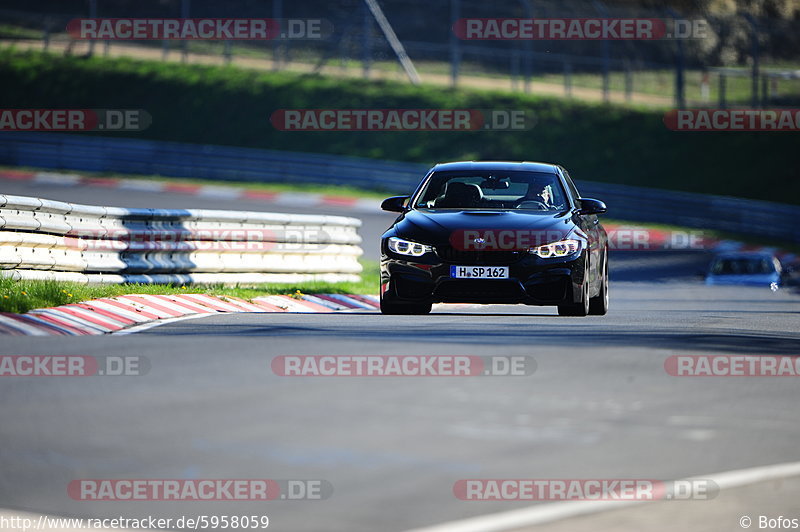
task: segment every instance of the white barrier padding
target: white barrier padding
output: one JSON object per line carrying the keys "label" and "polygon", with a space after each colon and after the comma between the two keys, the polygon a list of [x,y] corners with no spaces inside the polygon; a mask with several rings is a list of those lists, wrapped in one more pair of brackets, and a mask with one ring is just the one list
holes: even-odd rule
{"label": "white barrier padding", "polygon": [[0,274],[21,279],[49,279],[101,284],[126,282],[227,284],[300,282],[308,280],[326,280],[330,282],[355,281],[362,269],[358,259],[361,254],[360,220],[350,217],[196,209],[191,210],[133,209],[75,204],[22,196],[0,195]]}

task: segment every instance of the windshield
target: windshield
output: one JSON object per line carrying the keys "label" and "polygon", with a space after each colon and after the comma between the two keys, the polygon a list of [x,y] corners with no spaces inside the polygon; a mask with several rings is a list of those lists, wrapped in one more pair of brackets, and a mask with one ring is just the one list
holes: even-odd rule
{"label": "windshield", "polygon": [[711,270],[713,274],[720,275],[764,274],[774,273],[776,270],[772,261],[767,258],[727,258],[716,261],[713,265]]}
{"label": "windshield", "polygon": [[557,175],[537,172],[511,171],[443,171],[433,173],[418,196],[414,207],[426,209],[510,209],[531,211],[564,211],[568,204],[563,188]]}

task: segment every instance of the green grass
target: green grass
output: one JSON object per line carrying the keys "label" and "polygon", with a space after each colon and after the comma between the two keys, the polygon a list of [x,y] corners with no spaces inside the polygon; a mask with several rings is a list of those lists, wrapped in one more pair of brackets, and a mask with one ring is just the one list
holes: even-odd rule
{"label": "green grass", "polygon": [[32,29],[20,26],[8,24],[0,24],[0,38],[5,39],[41,39],[43,36],[43,31]]}
{"label": "green grass", "polygon": [[191,285],[187,286],[134,284],[114,285],[86,285],[64,282],[29,280],[17,281],[7,278],[0,278],[0,312],[24,313],[32,309],[49,307],[81,302],[104,297],[112,297],[127,294],[156,294],[165,295],[181,293],[197,293],[221,296],[234,296],[248,300],[267,295],[286,295],[324,293],[355,294],[377,294],[379,290],[379,264],[374,261],[362,260],[363,270],[360,282],[331,283],[317,282],[228,287],[220,286],[203,286]]}

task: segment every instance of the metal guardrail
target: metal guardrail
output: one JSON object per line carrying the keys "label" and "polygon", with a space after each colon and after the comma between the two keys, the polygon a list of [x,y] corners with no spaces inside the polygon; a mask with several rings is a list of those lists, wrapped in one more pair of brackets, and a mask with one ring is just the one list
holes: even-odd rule
{"label": "metal guardrail", "polygon": [[[3,132],[0,136],[0,164],[117,173],[124,173],[241,181],[348,185],[401,193],[410,193],[429,168],[425,165],[364,159],[340,156],[153,141],[125,138],[97,137],[74,134]],[[583,196],[600,198],[609,206],[609,216],[622,220],[680,225],[696,228],[717,230],[791,242],[800,242],[800,235],[793,221],[800,218],[800,206],[712,195],[706,195],[579,180],[577,184]]]}
{"label": "metal guardrail", "polygon": [[609,217],[623,220],[674,225],[753,236],[758,239],[800,243],[800,235],[794,225],[800,214],[800,206],[722,196],[698,194],[592,182],[578,181],[577,185],[583,197],[596,197],[603,200],[609,208]]}
{"label": "metal guardrail", "polygon": [[416,185],[428,168],[424,165],[383,161],[308,153],[297,153],[213,145],[199,145],[173,142],[66,134],[44,133],[3,132],[0,136],[0,164],[118,173],[169,176],[231,181],[342,184],[370,188],[384,188],[389,191],[405,190]]}
{"label": "metal guardrail", "polygon": [[249,284],[299,282],[319,280],[331,282],[358,281],[362,269],[357,259],[362,253],[358,231],[360,220],[346,217],[207,210],[128,209],[74,204],[29,197],[0,195],[0,275],[17,279],[49,279],[98,284],[141,283]]}

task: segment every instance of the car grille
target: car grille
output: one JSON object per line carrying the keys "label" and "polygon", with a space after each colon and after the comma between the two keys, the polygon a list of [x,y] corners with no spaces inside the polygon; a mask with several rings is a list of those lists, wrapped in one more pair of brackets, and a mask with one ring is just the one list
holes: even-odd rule
{"label": "car grille", "polygon": [[496,250],[484,251],[463,251],[455,249],[449,246],[441,246],[436,248],[437,255],[445,262],[462,265],[505,265],[515,263],[525,256],[525,253],[517,251],[500,251]]}

